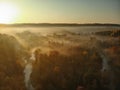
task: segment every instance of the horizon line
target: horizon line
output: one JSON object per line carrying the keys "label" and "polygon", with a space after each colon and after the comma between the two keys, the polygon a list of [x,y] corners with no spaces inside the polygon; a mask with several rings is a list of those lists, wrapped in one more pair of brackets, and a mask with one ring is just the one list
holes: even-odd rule
{"label": "horizon line", "polygon": [[110,26],[120,26],[120,24],[116,23],[14,23],[8,24],[0,23],[0,26],[107,26],[105,25]]}
{"label": "horizon line", "polygon": [[70,22],[71,23],[67,22],[54,22],[56,23],[52,22],[32,22],[34,23],[30,22],[24,22],[26,23],[22,22],[17,22],[19,23],[0,23],[0,25],[3,24],[3,25],[7,25],[20,24],[119,24],[120,26],[120,23],[115,23],[103,22],[104,23],[100,22],[94,22],[88,23],[90,22],[86,23],[88,22],[84,23],[82,23],[72,22],[74,23]]}

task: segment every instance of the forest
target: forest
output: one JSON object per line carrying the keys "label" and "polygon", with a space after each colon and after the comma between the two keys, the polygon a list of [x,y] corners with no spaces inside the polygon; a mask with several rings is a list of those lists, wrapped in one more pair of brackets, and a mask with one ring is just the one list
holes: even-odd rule
{"label": "forest", "polygon": [[[27,31],[20,33],[16,33],[15,35],[1,34],[0,35],[0,90],[120,90],[120,59],[119,61],[120,55],[120,40],[119,31],[114,33],[113,35],[109,34],[103,34],[106,35],[106,39],[101,39],[101,37],[104,37],[102,33],[98,32],[99,33],[94,34],[94,36],[86,36],[78,34],[67,32],[48,34],[50,35],[42,35],[38,33],[34,33]],[[25,80],[30,79],[27,81]],[[29,67],[26,66],[29,65]],[[28,77],[25,76],[27,75]]]}

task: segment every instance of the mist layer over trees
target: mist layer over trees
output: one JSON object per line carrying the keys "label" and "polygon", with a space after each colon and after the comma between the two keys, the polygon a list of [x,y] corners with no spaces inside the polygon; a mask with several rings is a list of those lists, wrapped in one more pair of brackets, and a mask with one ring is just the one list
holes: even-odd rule
{"label": "mist layer over trees", "polygon": [[120,85],[120,59],[119,61],[120,55],[120,39],[119,30],[115,31],[106,31],[86,33],[76,33],[67,31],[55,32],[47,34],[42,34],[38,32],[30,32],[29,30],[22,32],[11,33],[1,34],[0,35],[0,90],[119,90],[120,88],[119,83]]}

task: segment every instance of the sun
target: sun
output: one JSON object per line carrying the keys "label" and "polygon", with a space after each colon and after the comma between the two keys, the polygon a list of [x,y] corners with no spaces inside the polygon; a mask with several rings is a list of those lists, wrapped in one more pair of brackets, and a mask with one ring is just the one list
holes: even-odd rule
{"label": "sun", "polygon": [[7,24],[13,23],[18,15],[18,10],[17,6],[11,3],[3,2],[1,3],[0,4],[0,23]]}

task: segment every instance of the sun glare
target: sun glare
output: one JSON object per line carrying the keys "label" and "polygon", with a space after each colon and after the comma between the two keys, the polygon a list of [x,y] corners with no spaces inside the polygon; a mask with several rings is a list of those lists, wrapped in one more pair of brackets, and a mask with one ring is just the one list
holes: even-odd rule
{"label": "sun glare", "polygon": [[18,15],[18,10],[17,6],[14,5],[14,4],[3,2],[5,3],[0,3],[0,23],[7,24],[15,22],[15,20]]}

